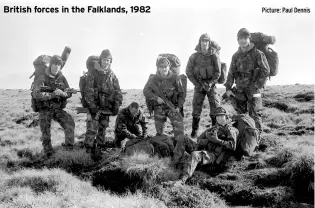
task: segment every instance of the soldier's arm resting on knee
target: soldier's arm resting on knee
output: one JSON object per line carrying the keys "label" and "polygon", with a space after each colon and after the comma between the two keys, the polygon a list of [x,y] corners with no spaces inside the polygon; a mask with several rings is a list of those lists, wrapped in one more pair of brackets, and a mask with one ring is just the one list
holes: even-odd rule
{"label": "soldier's arm resting on knee", "polygon": [[256,57],[258,68],[260,69],[259,72],[258,76],[255,82],[255,87],[258,89],[264,88],[263,87],[268,79],[270,72],[270,68],[268,62],[264,53],[260,51],[256,51],[255,55]]}
{"label": "soldier's arm resting on knee", "polygon": [[232,57],[232,59],[229,70],[226,83],[223,85],[226,87],[226,91],[231,91],[232,87],[237,76],[236,59],[236,55],[235,53]]}
{"label": "soldier's arm resting on knee", "polygon": [[188,78],[193,84],[195,86],[200,86],[199,82],[198,81],[195,76],[193,71],[195,66],[195,54],[194,54],[192,55],[191,55],[188,61],[186,68],[186,74]]}
{"label": "soldier's arm resting on knee", "polygon": [[41,87],[45,86],[44,81],[44,76],[41,76],[35,81],[34,85],[33,92],[32,90],[33,96],[34,98],[39,101],[50,100],[57,97],[56,96],[53,92],[41,92]]}

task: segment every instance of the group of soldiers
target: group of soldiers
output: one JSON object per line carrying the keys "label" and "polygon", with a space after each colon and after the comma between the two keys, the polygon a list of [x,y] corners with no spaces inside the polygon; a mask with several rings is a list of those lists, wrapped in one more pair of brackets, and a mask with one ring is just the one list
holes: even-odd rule
{"label": "group of soldiers", "polygon": [[[227,116],[226,110],[220,106],[220,100],[217,92],[216,85],[221,73],[221,64],[218,50],[219,46],[215,47],[208,34],[202,34],[196,47],[196,52],[190,56],[186,69],[186,75],[195,87],[194,90],[192,116],[193,116],[191,138],[184,134],[184,121],[183,108],[186,96],[186,91],[179,76],[170,70],[170,61],[165,57],[158,57],[156,65],[157,69],[156,73],[150,76],[143,90],[149,110],[153,111],[156,131],[156,135],[163,135],[166,121],[168,117],[173,127],[175,146],[172,159],[175,164],[181,158],[189,145],[193,147],[179,181],[183,183],[192,175],[198,164],[211,164],[220,163],[224,152],[233,152],[236,148],[238,136],[238,130],[233,127]],[[85,78],[86,84],[83,91],[83,101],[88,109],[87,127],[84,144],[87,152],[98,158],[100,150],[105,144],[106,129],[109,125],[109,118],[116,115],[115,134],[114,146],[123,149],[126,141],[136,139],[144,139],[148,138],[146,122],[137,102],[133,102],[127,107],[120,109],[123,98],[118,79],[112,71],[111,66],[113,59],[108,49],[102,51],[98,61],[94,63],[93,70],[89,70]],[[251,43],[251,33],[243,27],[237,34],[239,49],[233,56],[225,85],[226,89],[226,95],[229,97],[233,96],[232,105],[239,114],[247,113],[254,119],[257,129],[262,133],[262,121],[259,111],[262,104],[261,93],[269,75],[269,67],[265,55]],[[73,149],[75,124],[73,119],[64,109],[68,99],[73,95],[66,90],[69,86],[66,79],[60,71],[62,61],[60,57],[56,55],[51,58],[50,63],[44,74],[37,79],[32,92],[34,97],[40,104],[39,109],[40,127],[42,134],[41,138],[44,152],[49,159],[54,153],[51,143],[51,137],[50,128],[52,119],[56,120],[65,129],[65,141],[62,145],[69,150]],[[205,96],[208,97],[210,109],[211,127],[198,136],[199,122]],[[52,92],[44,92],[39,89],[43,86],[47,86],[56,89]],[[203,79],[202,84],[197,80],[196,75]],[[108,109],[111,113],[101,113],[103,109]],[[206,142],[202,145],[203,141],[211,141],[211,145]],[[61,88],[55,85],[62,82]],[[192,138],[198,137],[195,143]],[[237,86],[232,89],[234,82]]]}

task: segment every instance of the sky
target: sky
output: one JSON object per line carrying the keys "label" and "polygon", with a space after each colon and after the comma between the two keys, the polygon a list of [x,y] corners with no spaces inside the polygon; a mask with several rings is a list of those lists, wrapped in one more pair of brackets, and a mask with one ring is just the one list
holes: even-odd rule
{"label": "sky", "polygon": [[[34,71],[32,62],[41,54],[52,55],[61,54],[66,45],[73,49],[66,64],[62,71],[72,88],[78,89],[79,83],[79,78],[86,69],[86,59],[92,55],[100,55],[102,50],[109,49],[113,57],[112,69],[118,78],[122,89],[142,89],[148,79],[149,75],[156,72],[156,57],[162,53],[172,53],[178,56],[182,63],[181,72],[185,74],[185,70],[188,59],[195,51],[195,47],[201,34],[206,33],[221,46],[220,59],[229,66],[233,54],[238,50],[237,33],[240,28],[246,28],[251,32],[262,32],[276,37],[276,44],[271,46],[279,55],[279,74],[268,81],[266,85],[305,84],[314,84],[315,71],[314,66],[314,22],[315,7],[312,1],[301,0],[297,1],[251,1],[247,0],[235,1],[230,0],[213,1],[209,0],[179,1],[164,0],[156,1],[118,1],[63,1],[59,0],[51,1],[46,0],[38,1],[0,1],[0,24],[1,28],[0,37],[0,89],[29,89],[33,80],[28,78]],[[90,6],[124,7],[128,10],[128,14],[116,13],[71,13],[61,13],[62,6],[70,8],[74,6],[86,8]],[[262,7],[271,8],[309,8],[311,13],[262,13]],[[4,13],[4,6],[30,6],[33,13]],[[59,8],[59,13],[34,13],[34,6],[41,7],[54,7]],[[150,13],[132,13],[130,6],[150,6]],[[189,81],[188,88],[194,88]]]}

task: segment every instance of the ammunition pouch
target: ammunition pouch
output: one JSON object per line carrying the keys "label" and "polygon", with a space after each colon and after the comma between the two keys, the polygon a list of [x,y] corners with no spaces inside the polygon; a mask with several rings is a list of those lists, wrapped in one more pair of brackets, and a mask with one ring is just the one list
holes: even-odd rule
{"label": "ammunition pouch", "polygon": [[200,79],[211,79],[214,73],[214,68],[213,66],[209,66],[205,67],[196,66],[194,69],[195,74],[200,77],[202,78]]}

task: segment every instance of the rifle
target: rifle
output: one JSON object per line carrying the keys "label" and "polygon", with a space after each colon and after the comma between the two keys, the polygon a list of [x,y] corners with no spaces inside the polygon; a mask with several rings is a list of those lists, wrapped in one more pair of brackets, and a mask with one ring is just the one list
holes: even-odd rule
{"label": "rifle", "polygon": [[151,85],[151,87],[153,90],[164,102],[171,110],[173,113],[178,114],[181,119],[182,117],[182,115],[178,112],[176,110],[175,106],[168,100],[166,94],[165,96],[164,92],[161,92],[159,88],[152,82]]}
{"label": "rifle", "polygon": [[[112,112],[110,110],[106,109],[98,109],[98,111],[95,117],[95,120],[98,120],[101,114],[106,115],[112,115]],[[84,113],[88,113],[90,112],[88,108],[80,107],[76,107],[77,114]]]}
{"label": "rifle", "polygon": [[209,91],[211,87],[209,84],[204,81],[203,80],[200,75],[195,74],[195,76],[198,82],[202,87],[204,89],[207,91]]}
{"label": "rifle", "polygon": [[[52,88],[48,86],[41,86],[40,88],[40,92],[50,92],[50,93],[54,92],[57,88]],[[73,88],[67,88],[63,91],[65,92],[75,94],[79,92],[82,92]]]}

